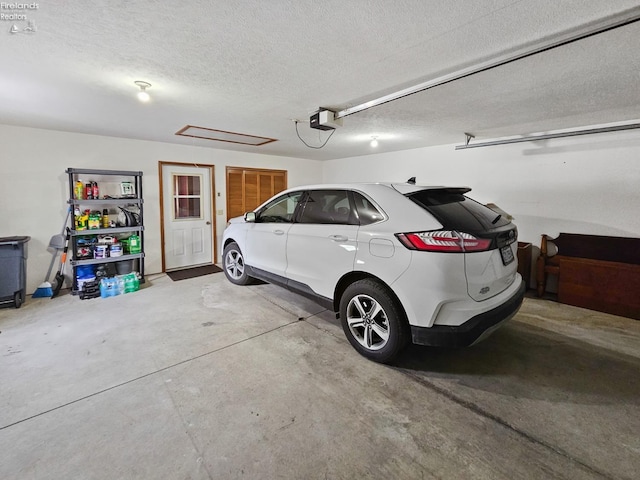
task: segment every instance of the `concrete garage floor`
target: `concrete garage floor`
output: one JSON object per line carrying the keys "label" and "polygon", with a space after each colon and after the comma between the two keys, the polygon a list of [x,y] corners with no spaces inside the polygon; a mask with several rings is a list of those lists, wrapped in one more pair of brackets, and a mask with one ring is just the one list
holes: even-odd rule
{"label": "concrete garage floor", "polygon": [[368,478],[391,479],[552,479],[636,479],[640,468],[640,322],[528,297],[516,318],[484,342],[466,350],[439,350],[411,347],[394,368],[366,361],[350,347],[333,315],[305,299],[270,285],[235,287],[218,274],[175,282],[164,275],[154,276],[140,292],[116,297],[83,301],[68,294],[52,299],[31,299],[20,309],[0,308],[0,479],[345,479]]}

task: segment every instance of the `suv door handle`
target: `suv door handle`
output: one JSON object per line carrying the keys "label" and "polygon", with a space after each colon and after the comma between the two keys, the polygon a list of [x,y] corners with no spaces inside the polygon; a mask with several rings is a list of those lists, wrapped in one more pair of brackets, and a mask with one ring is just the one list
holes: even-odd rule
{"label": "suv door handle", "polygon": [[285,232],[283,230],[277,229],[272,232],[276,235],[283,235]]}
{"label": "suv door handle", "polygon": [[328,237],[333,241],[337,241],[336,242],[340,241],[340,242],[349,240],[347,236],[339,235],[332,235]]}

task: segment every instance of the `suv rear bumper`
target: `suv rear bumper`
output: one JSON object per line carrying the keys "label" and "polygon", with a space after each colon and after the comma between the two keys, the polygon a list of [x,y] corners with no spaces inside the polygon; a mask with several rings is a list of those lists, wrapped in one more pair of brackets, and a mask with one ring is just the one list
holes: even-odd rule
{"label": "suv rear bumper", "polygon": [[487,336],[505,322],[514,316],[522,304],[526,288],[525,282],[521,280],[520,288],[507,301],[495,308],[475,316],[459,326],[435,325],[428,327],[411,326],[412,340],[414,344],[442,347],[462,347],[469,346]]}

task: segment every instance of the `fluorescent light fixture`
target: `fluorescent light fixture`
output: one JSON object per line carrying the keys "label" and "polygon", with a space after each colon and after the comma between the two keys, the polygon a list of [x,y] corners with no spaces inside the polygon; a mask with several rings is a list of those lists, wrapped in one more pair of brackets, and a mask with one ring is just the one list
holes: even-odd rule
{"label": "fluorescent light fixture", "polygon": [[195,138],[232,143],[247,145],[259,146],[276,141],[277,139],[270,138],[219,130],[209,128],[187,125],[174,134],[176,135]]}

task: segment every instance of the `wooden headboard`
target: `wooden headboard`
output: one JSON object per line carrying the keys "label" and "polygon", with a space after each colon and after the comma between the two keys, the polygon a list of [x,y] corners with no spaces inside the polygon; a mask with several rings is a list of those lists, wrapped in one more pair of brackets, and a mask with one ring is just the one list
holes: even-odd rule
{"label": "wooden headboard", "polygon": [[563,256],[585,258],[589,259],[640,265],[640,238],[589,235],[569,233],[560,233],[556,239],[545,235],[547,242],[551,242],[557,246],[558,250],[557,254]]}
{"label": "wooden headboard", "polygon": [[[618,237],[562,233],[556,239],[542,234],[540,256],[537,260],[537,292],[540,297],[546,292],[547,275],[556,275],[558,280],[558,293],[557,298],[559,302],[628,317],[640,319],[640,238]],[[550,256],[550,244],[557,246],[557,253]]]}

